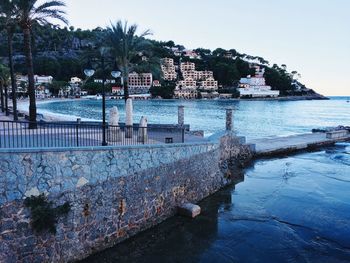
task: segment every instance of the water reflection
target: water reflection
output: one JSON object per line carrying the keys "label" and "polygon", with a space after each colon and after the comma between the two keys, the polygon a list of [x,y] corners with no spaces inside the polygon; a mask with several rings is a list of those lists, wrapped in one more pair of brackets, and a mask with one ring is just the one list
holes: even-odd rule
{"label": "water reflection", "polygon": [[317,152],[307,153],[278,159],[260,160],[246,170],[244,181],[221,191],[200,203],[204,213],[194,220],[180,217],[172,218],[160,225],[108,250],[89,258],[84,262],[328,262],[350,262],[350,196],[349,192],[350,172],[349,154],[350,144],[344,143]]}

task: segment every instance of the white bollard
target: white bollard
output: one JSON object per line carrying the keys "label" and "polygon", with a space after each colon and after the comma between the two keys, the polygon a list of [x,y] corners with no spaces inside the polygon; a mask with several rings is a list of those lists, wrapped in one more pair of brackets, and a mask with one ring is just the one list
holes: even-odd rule
{"label": "white bollard", "polygon": [[118,108],[115,106],[111,108],[109,118],[109,125],[116,126],[120,125],[119,124],[119,115]]}
{"label": "white bollard", "polygon": [[119,125],[119,115],[118,108],[116,107],[112,107],[112,108],[110,111],[109,120],[108,125],[109,123],[108,132],[108,140],[111,141],[121,141],[121,133]]}
{"label": "white bollard", "polygon": [[128,138],[132,138],[133,136],[133,110],[132,99],[130,98],[128,98],[126,102],[126,117],[125,126],[126,124],[125,131],[125,137]]}
{"label": "white bollard", "polygon": [[138,142],[144,143],[143,144],[147,142],[148,138],[147,129],[147,118],[143,116],[142,116],[139,124],[138,137]]}

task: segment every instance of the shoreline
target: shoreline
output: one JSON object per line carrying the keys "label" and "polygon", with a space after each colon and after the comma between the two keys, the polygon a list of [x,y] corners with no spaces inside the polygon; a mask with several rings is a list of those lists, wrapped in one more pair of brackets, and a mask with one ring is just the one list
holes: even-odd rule
{"label": "shoreline", "polygon": [[[37,107],[37,114],[42,115],[42,120],[50,122],[61,121],[76,121],[78,117],[79,118],[83,121],[98,121],[100,120],[96,120],[87,118],[83,118],[79,116],[73,115],[62,114],[53,112],[46,110],[41,109]],[[49,99],[37,100],[36,103],[37,106],[40,105],[58,102],[76,101],[78,99],[54,98],[53,99]],[[17,110],[22,113],[28,115],[29,113],[29,102],[28,98],[23,100],[17,102]],[[78,100],[88,100],[86,99],[82,98]],[[12,106],[12,103],[11,105],[8,106]]]}

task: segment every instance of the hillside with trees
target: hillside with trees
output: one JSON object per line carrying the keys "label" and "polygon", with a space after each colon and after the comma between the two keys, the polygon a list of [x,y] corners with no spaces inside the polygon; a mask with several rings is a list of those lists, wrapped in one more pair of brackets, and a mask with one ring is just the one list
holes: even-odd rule
{"label": "hillside with trees", "polygon": [[[234,92],[240,78],[255,74],[250,64],[257,64],[265,68],[265,76],[267,83],[274,89],[280,91],[281,95],[304,95],[296,89],[296,85],[305,88],[298,80],[299,74],[295,71],[289,72],[284,64],[279,66],[275,64],[271,65],[267,60],[258,56],[253,56],[238,52],[234,49],[227,50],[220,48],[213,50],[200,48],[193,50],[201,57],[194,59],[180,55],[175,56],[172,49],[185,50],[184,46],[176,44],[172,41],[159,41],[142,38],[143,46],[139,53],[132,54],[129,58],[131,66],[129,70],[140,73],[151,72],[155,79],[160,80],[164,89],[156,88],[151,89],[154,95],[169,98],[175,85],[162,81],[160,65],[162,58],[166,57],[173,58],[176,64],[182,61],[194,61],[198,70],[210,70],[214,72],[214,76],[220,87],[219,92]],[[93,56],[102,47],[108,47],[108,29],[99,27],[92,30],[83,30],[79,28],[69,27],[60,27],[48,24],[40,25],[34,21],[32,27],[32,46],[34,73],[40,75],[50,75],[54,77],[55,83],[52,89],[57,90],[58,83],[66,83],[73,76],[84,78],[83,70],[89,57]],[[27,74],[27,69],[23,47],[23,31],[19,28],[15,28],[13,35],[13,50],[14,68],[16,73]],[[7,53],[6,31],[4,27],[0,34],[0,63],[8,65]],[[87,84],[86,88],[96,91],[94,84]]]}

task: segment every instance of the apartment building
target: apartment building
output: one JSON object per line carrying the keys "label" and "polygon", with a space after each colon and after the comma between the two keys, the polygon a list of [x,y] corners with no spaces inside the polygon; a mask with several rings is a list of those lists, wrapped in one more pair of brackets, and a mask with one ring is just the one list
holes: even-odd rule
{"label": "apartment building", "polygon": [[180,69],[183,74],[186,71],[195,71],[195,63],[191,62],[183,62],[181,63],[180,64]]}
{"label": "apartment building", "polygon": [[217,91],[218,89],[218,80],[217,82],[214,78],[210,77],[211,78],[207,78],[207,79],[200,82],[200,87],[198,87],[202,90],[209,91]]}
{"label": "apartment building", "polygon": [[149,93],[149,89],[151,88],[153,81],[153,77],[151,73],[139,73],[133,72],[129,74],[128,79],[128,85],[129,93],[132,94],[138,94]]}
{"label": "apartment building", "polygon": [[177,74],[176,69],[174,64],[174,60],[171,58],[165,58],[162,60],[161,69],[163,73],[163,76],[164,80],[172,81],[177,79]]}

